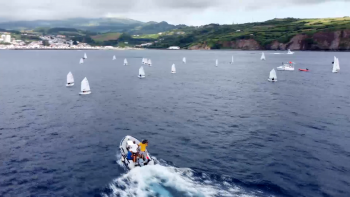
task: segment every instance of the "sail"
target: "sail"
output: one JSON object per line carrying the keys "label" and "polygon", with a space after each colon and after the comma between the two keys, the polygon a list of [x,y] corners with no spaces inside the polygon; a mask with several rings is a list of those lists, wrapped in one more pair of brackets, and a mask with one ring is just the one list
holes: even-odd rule
{"label": "sail", "polygon": [[183,63],[186,63],[186,57],[183,57]]}
{"label": "sail", "polygon": [[338,58],[334,56],[333,67],[332,72],[334,72],[335,73],[339,71],[339,68],[340,70],[338,63],[339,65],[339,61]]}
{"label": "sail", "polygon": [[176,73],[176,68],[174,63],[171,68],[171,73]]}
{"label": "sail", "polygon": [[337,57],[337,66],[336,70],[339,72],[340,71],[340,67],[339,60]]}
{"label": "sail", "polygon": [[85,52],[84,57],[84,59],[87,59],[87,54]]}
{"label": "sail", "polygon": [[231,64],[235,63],[234,62],[234,57],[232,56]]}
{"label": "sail", "polygon": [[124,60],[124,65],[128,65],[128,62],[126,58]]}
{"label": "sail", "polygon": [[113,59],[114,60],[116,60],[116,56],[114,54]]}
{"label": "sail", "polygon": [[273,79],[276,80],[277,80],[277,77],[275,69],[272,69],[270,72],[269,79],[275,78]]}
{"label": "sail", "polygon": [[148,61],[148,65],[151,66],[152,64],[152,62],[150,58]]}
{"label": "sail", "polygon": [[219,63],[217,58],[216,60],[216,64],[215,62],[216,67],[217,67]]}
{"label": "sail", "polygon": [[81,58],[79,63],[81,64],[85,63],[84,62],[83,58]]}
{"label": "sail", "polygon": [[141,66],[139,70],[139,76],[140,78],[144,78],[145,76],[145,72],[143,66]]}
{"label": "sail", "polygon": [[82,80],[81,85],[81,89],[82,93],[83,91],[87,92],[85,91],[90,91],[90,88],[89,83],[86,77]]}
{"label": "sail", "polygon": [[74,83],[74,78],[71,72],[69,72],[67,76],[67,84],[70,83]]}
{"label": "sail", "polygon": [[262,53],[261,60],[266,60],[265,55],[266,54]]}
{"label": "sail", "polygon": [[145,64],[146,59],[144,57],[142,60],[142,64]]}

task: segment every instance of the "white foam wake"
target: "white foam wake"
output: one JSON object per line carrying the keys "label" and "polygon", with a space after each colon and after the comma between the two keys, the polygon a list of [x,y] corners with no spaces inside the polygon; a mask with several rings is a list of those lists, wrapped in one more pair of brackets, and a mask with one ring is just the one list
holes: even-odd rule
{"label": "white foam wake", "polygon": [[109,186],[111,193],[102,195],[106,197],[149,197],[147,196],[175,197],[179,196],[186,197],[209,197],[224,196],[228,197],[233,196],[242,196],[246,197],[251,196],[256,196],[251,192],[246,192],[241,188],[224,181],[220,181],[212,180],[204,174],[200,176],[194,174],[194,172],[190,169],[172,167],[172,166],[155,165],[153,166],[145,166],[141,168],[136,168],[117,178],[110,183]]}

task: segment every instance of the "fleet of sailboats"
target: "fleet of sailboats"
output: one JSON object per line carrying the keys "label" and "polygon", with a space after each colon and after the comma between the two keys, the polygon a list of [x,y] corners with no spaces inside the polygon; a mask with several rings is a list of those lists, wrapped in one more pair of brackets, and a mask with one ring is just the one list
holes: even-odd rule
{"label": "fleet of sailboats", "polygon": [[67,75],[67,84],[66,85],[67,87],[74,86],[74,78],[72,73],[70,71]]}
{"label": "fleet of sailboats", "polygon": [[[84,95],[91,94],[89,83],[86,77],[82,80],[81,85],[81,92],[78,94]],[[332,71],[333,73],[337,73],[340,71],[340,67],[339,60],[338,58],[334,56],[334,59]],[[283,64],[282,62],[283,66],[277,67],[277,70],[294,70],[294,62],[289,62],[289,64]],[[70,71],[67,75],[67,81],[66,85],[67,87],[74,86],[74,79],[73,75]],[[270,72],[269,76],[268,81],[273,82],[277,82],[277,77],[276,70],[272,69]],[[138,77],[141,78],[145,78],[145,71],[143,66],[142,65],[139,69],[139,73]],[[146,64],[150,66],[152,66],[152,59],[142,58],[142,64]],[[176,68],[175,64],[172,64],[171,69],[171,73],[176,73]],[[80,59],[80,64],[84,63],[84,59],[87,59],[87,54],[85,53],[83,58]],[[264,52],[262,52],[261,60],[266,60],[266,58]],[[219,63],[219,59],[215,59],[215,66],[218,67]],[[234,62],[234,56],[231,57],[231,62],[229,63],[233,64]],[[126,58],[124,60],[124,65],[128,65],[128,62]],[[182,61],[186,64],[186,57],[183,57]],[[291,52],[288,48],[288,54],[294,54],[294,52]],[[116,56],[114,55],[112,60],[116,60]]]}
{"label": "fleet of sailboats", "polygon": [[174,74],[176,73],[176,68],[174,63],[171,68],[171,73]]}
{"label": "fleet of sailboats", "polygon": [[78,94],[82,95],[86,95],[91,94],[91,92],[90,88],[89,83],[86,77],[82,80],[81,85],[81,92]]}

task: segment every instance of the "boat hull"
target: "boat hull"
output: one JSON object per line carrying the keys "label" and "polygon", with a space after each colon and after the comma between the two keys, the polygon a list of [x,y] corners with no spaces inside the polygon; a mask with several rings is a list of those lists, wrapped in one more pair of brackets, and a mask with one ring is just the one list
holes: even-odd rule
{"label": "boat hull", "polygon": [[74,86],[74,83],[70,83],[72,84],[66,84],[66,87],[69,87]]}
{"label": "boat hull", "polygon": [[170,73],[175,74],[176,72],[171,71],[173,72]]}
{"label": "boat hull", "polygon": [[79,95],[87,95],[91,94],[91,91],[87,92],[80,92]]}
{"label": "boat hull", "polygon": [[308,72],[310,70],[303,69],[299,69],[299,71]]}
{"label": "boat hull", "polygon": [[268,81],[273,82],[277,82],[277,80],[268,79]]}
{"label": "boat hull", "polygon": [[[134,163],[132,160],[128,160],[127,157],[128,150],[127,149],[128,141],[135,141],[136,144],[138,144],[141,142],[135,138],[131,136],[126,136],[121,140],[119,148],[121,153],[121,160],[124,165],[130,170],[131,170],[137,167],[141,167],[138,163]],[[146,148],[146,155],[148,159],[148,162],[144,165],[155,165],[155,161],[154,160],[150,155]]]}

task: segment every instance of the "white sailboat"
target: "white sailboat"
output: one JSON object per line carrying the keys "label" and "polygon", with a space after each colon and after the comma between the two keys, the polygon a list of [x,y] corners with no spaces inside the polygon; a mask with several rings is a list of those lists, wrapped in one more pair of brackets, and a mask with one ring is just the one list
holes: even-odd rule
{"label": "white sailboat", "polygon": [[275,69],[272,69],[270,72],[269,78],[268,81],[273,82],[277,82],[277,77]]}
{"label": "white sailboat", "polygon": [[289,49],[288,48],[288,53],[287,54],[291,55],[295,53],[293,52]]}
{"label": "white sailboat", "polygon": [[217,58],[215,64],[216,66],[217,68],[219,63],[218,60]]}
{"label": "white sailboat", "polygon": [[74,78],[71,72],[70,71],[67,75],[67,84],[66,85],[67,87],[74,86]]}
{"label": "white sailboat", "polygon": [[128,65],[128,62],[126,58],[124,60],[124,65]]}
{"label": "white sailboat", "polygon": [[151,66],[152,66],[152,63],[151,59],[148,59],[148,65]]}
{"label": "white sailboat", "polygon": [[261,58],[261,60],[266,60],[264,52],[263,51]]}
{"label": "white sailboat", "polygon": [[78,94],[82,95],[86,95],[91,94],[91,92],[90,88],[89,83],[86,77],[82,80],[81,85],[81,92]]}
{"label": "white sailboat", "polygon": [[79,64],[83,64],[84,63],[84,59],[82,57],[79,62]]}
{"label": "white sailboat", "polygon": [[334,59],[332,72],[334,73],[338,73],[340,71],[339,60],[338,58],[334,56]]}
{"label": "white sailboat", "polygon": [[186,63],[186,57],[183,57],[183,63],[187,64]]}
{"label": "white sailboat", "polygon": [[84,59],[87,59],[87,55],[88,54],[84,53]]}
{"label": "white sailboat", "polygon": [[234,62],[234,57],[232,55],[232,59],[230,63],[233,64]]}
{"label": "white sailboat", "polygon": [[138,77],[141,78],[145,78],[145,72],[143,66],[141,66],[139,70],[139,74]]}
{"label": "white sailboat", "polygon": [[174,74],[176,73],[176,68],[174,63],[171,68],[171,73]]}
{"label": "white sailboat", "polygon": [[142,64],[145,64],[145,58],[142,59]]}
{"label": "white sailboat", "polygon": [[116,56],[114,55],[112,60],[116,60]]}

